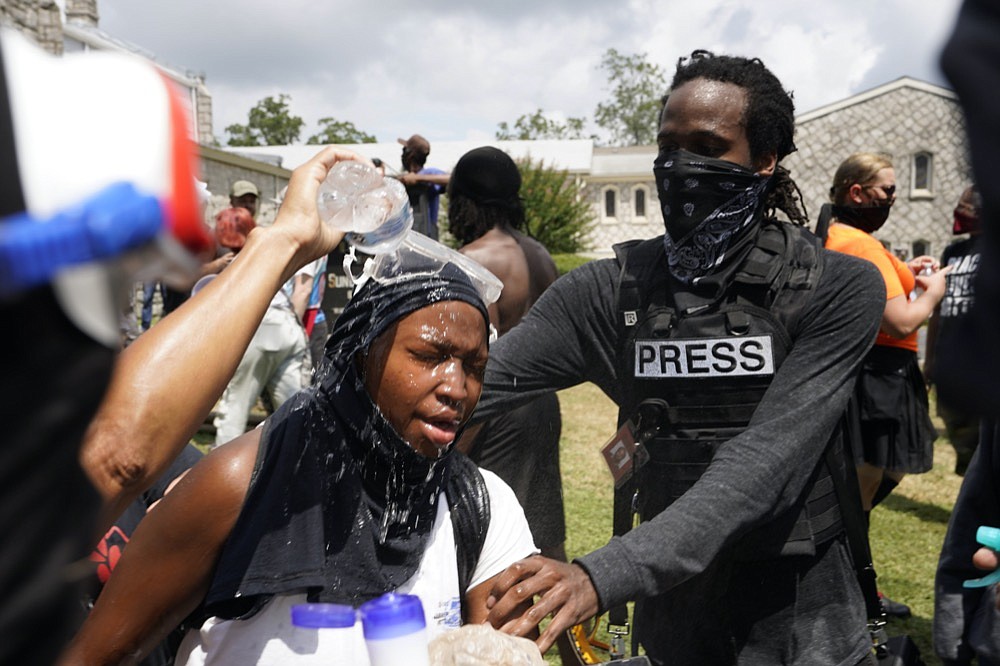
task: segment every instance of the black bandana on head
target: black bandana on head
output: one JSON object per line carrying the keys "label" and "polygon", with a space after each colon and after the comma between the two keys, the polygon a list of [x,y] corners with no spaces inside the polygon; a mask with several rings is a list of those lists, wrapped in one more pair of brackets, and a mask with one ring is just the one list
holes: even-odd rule
{"label": "black bandana on head", "polygon": [[668,270],[675,279],[685,284],[697,284],[698,280],[717,271],[725,264],[731,264],[748,250],[763,217],[764,197],[771,179],[728,161],[706,158],[681,149],[658,156],[653,169],[665,224],[664,244]]}
{"label": "black bandana on head", "polygon": [[273,594],[310,590],[310,600],[356,605],[399,587],[416,573],[435,520],[438,500],[452,470],[450,451],[435,460],[420,455],[401,439],[365,391],[356,360],[390,326],[412,312],[441,301],[467,302],[482,312],[484,332],[489,318],[481,297],[462,271],[449,263],[437,274],[385,285],[369,280],[351,300],[335,323],[314,387],[294,396],[267,421],[261,440],[261,453],[244,508],[225,547],[205,602],[205,614],[228,618],[249,616]]}

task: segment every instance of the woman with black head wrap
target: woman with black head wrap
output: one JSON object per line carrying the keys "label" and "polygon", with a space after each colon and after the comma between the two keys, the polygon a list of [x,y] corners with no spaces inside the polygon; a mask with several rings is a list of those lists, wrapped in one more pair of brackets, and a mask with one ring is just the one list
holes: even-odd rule
{"label": "woman with black head wrap", "polygon": [[[210,454],[140,528],[74,647],[82,663],[112,663],[137,652],[187,617],[192,627],[178,656],[178,663],[200,664],[220,658],[227,663],[279,663],[308,656],[305,663],[338,663],[351,645],[316,643],[316,636],[289,627],[289,606],[308,601],[359,604],[393,590],[417,594],[423,602],[430,634],[485,619],[490,579],[510,564],[534,551],[527,525],[510,489],[489,472],[480,472],[451,447],[478,400],[487,357],[488,317],[485,303],[468,275],[454,261],[436,265],[407,266],[386,284],[369,278],[336,321],[315,386],[292,398],[261,427]],[[472,511],[478,502],[488,513],[476,565],[466,572],[468,540],[451,514]]]}

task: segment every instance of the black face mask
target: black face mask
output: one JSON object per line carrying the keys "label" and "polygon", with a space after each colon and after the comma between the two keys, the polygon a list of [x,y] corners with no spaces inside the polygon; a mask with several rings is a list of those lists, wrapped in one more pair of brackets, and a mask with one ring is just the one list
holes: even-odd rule
{"label": "black face mask", "polygon": [[754,238],[762,216],[765,194],[771,179],[732,162],[704,157],[682,150],[675,150],[658,156],[653,169],[666,229],[664,243],[669,271],[680,283],[691,284],[718,269],[726,259]]}
{"label": "black face mask", "polygon": [[841,222],[870,234],[880,229],[885,223],[891,210],[891,205],[883,206],[869,206],[851,207],[834,205],[832,209],[834,216]]}

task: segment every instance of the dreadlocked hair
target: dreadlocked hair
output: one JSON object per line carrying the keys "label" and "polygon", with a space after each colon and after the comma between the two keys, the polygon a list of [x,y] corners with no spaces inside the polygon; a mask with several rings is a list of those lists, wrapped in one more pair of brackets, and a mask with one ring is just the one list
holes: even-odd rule
{"label": "dreadlocked hair", "polygon": [[[742,120],[748,140],[752,160],[757,160],[774,152],[778,162],[796,150],[793,138],[795,127],[793,94],[784,89],[775,75],[767,69],[760,59],[735,56],[717,55],[705,50],[695,50],[690,57],[680,58],[670,89],[676,89],[686,83],[699,78],[733,84],[744,89],[748,97]],[[801,191],[786,168],[777,165],[772,179],[773,183],[765,203],[769,218],[779,209],[793,223],[804,226],[809,224]]]}
{"label": "dreadlocked hair", "polygon": [[778,165],[772,177],[772,184],[765,202],[767,218],[775,218],[775,212],[779,210],[794,224],[801,226],[809,226],[810,222],[802,193],[799,187],[791,177],[790,172],[785,167]]}
{"label": "dreadlocked hair", "polygon": [[524,207],[519,199],[514,203],[502,206],[498,205],[478,204],[471,198],[459,195],[453,195],[448,202],[448,226],[450,234],[462,245],[473,242],[495,227],[504,227],[520,230],[524,224]]}

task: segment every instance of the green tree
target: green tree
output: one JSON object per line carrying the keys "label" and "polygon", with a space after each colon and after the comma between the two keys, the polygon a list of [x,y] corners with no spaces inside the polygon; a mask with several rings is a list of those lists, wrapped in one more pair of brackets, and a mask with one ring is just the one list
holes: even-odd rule
{"label": "green tree", "polygon": [[609,132],[612,145],[649,145],[655,143],[662,97],[667,91],[668,82],[665,71],[659,65],[648,62],[646,54],[625,55],[612,48],[604,53],[600,67],[606,72],[611,85],[610,98],[605,102],[599,103],[594,113],[596,124]]}
{"label": "green tree", "polygon": [[521,115],[514,123],[513,129],[505,122],[499,123],[496,135],[497,140],[528,140],[551,139],[584,139],[583,127],[587,119],[570,117],[564,122],[547,118],[539,107],[533,114]]}
{"label": "green tree", "polygon": [[233,124],[224,129],[230,136],[227,145],[236,146],[285,145],[294,144],[299,138],[304,121],[301,117],[291,115],[288,106],[291,97],[282,93],[276,100],[272,95],[260,100],[249,112],[249,116],[247,125]]}
{"label": "green tree", "polygon": [[366,133],[359,129],[350,121],[339,121],[332,117],[320,118],[318,123],[322,128],[321,132],[310,137],[307,142],[308,145],[350,144],[375,143],[377,140],[375,136]]}
{"label": "green tree", "polygon": [[591,207],[582,195],[583,184],[569,175],[567,171],[547,167],[543,161],[535,162],[527,158],[516,161],[523,177],[520,194],[525,206],[526,225],[525,232],[539,241],[552,253],[575,253],[583,249],[584,236],[595,221]]}

